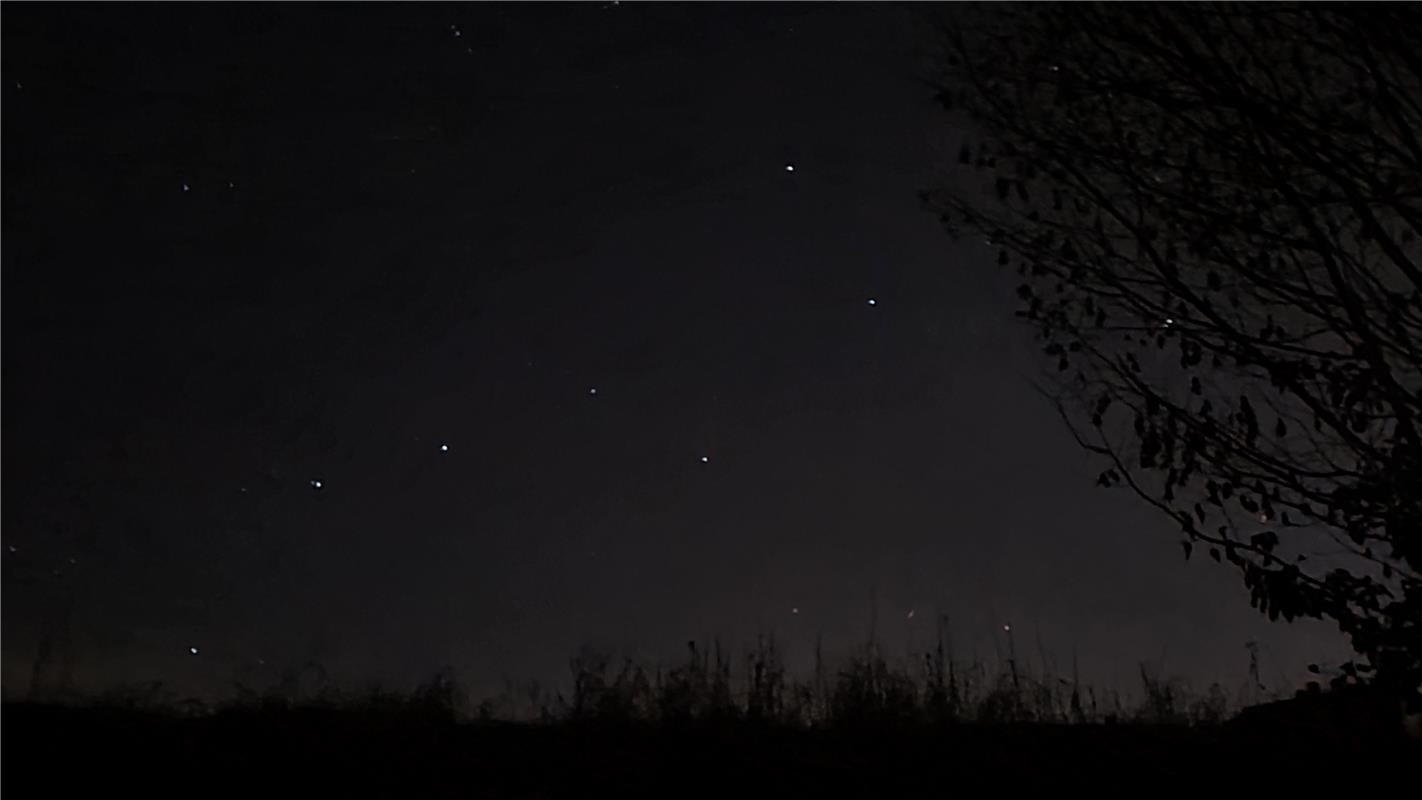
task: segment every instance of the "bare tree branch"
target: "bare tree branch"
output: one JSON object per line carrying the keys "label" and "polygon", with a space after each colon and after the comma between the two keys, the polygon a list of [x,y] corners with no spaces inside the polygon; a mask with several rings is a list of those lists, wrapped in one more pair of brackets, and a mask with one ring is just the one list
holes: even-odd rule
{"label": "bare tree branch", "polygon": [[964,145],[959,163],[985,180],[925,192],[925,200],[952,231],[982,237],[1022,274],[1020,315],[1034,326],[1061,379],[1046,393],[1079,444],[1108,463],[1100,483],[1127,487],[1181,526],[1187,557],[1196,542],[1239,569],[1256,607],[1274,616],[1331,618],[1387,680],[1422,683],[1422,247],[1422,56],[1422,12],[1406,6],[1369,7],[1284,4],[998,5],[946,28],[940,96],[968,112],[985,135],[977,145]]}

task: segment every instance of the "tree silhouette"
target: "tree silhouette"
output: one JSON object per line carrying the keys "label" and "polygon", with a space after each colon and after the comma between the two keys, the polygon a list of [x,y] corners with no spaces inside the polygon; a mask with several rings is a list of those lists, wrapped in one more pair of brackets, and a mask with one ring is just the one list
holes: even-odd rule
{"label": "tree silhouette", "polygon": [[984,138],[962,145],[957,164],[983,180],[946,182],[923,195],[952,233],[984,239],[1023,276],[1020,315],[1030,321],[1057,369],[1043,387],[1081,445],[1106,459],[1100,485],[1128,487],[1179,523],[1186,559],[1198,547],[1239,570],[1256,607],[1271,617],[1333,619],[1363,657],[1359,672],[1413,688],[1422,678],[1422,249],[1422,10],[1410,5],[1014,4],[970,9],[943,25],[939,98],[951,109],[964,111]]}

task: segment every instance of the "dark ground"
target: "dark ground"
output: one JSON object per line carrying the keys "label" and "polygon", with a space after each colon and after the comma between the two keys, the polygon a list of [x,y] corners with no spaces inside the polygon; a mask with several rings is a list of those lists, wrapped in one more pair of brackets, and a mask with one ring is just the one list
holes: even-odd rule
{"label": "dark ground", "polygon": [[3,788],[11,797],[76,796],[97,790],[108,796],[319,796],[405,797],[724,796],[841,796],[868,797],[946,795],[972,789],[1010,790],[1078,787],[1127,793],[1206,788],[1311,789],[1341,781],[1356,789],[1394,785],[1417,754],[1410,744],[1358,737],[1311,738],[1234,726],[1203,728],[1134,725],[901,727],[811,731],[768,728],[746,723],[668,727],[562,723],[554,725],[464,724],[418,715],[336,711],[228,711],[202,718],[182,719],[129,711],[10,704],[3,712]]}

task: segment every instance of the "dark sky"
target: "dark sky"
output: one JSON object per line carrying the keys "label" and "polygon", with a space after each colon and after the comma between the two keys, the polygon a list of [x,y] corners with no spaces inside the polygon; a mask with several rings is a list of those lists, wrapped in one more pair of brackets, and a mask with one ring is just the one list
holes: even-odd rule
{"label": "dark sky", "polygon": [[713,634],[740,645],[773,630],[801,664],[817,631],[833,653],[866,636],[876,588],[880,634],[895,652],[928,641],[936,614],[951,614],[961,656],[992,656],[1004,623],[1066,664],[1074,647],[1089,678],[1129,685],[1142,658],[1196,680],[1244,681],[1246,640],[1262,640],[1266,679],[1292,680],[1305,660],[1341,649],[1326,627],[1269,625],[1249,608],[1235,575],[1209,562],[1184,563],[1172,526],[1124,495],[1093,488],[1096,472],[1030,385],[1041,364],[1013,314],[1012,282],[979,246],[952,243],[916,201],[965,134],[921,84],[923,29],[915,10],[886,7],[572,5],[568,6],[5,5],[3,22],[4,670],[6,690],[22,690],[45,632],[69,654],[76,682],[90,686],[153,676],[200,689],[314,659],[345,680],[410,681],[450,664],[479,692],[507,678],[557,678],[580,643],[659,658]]}

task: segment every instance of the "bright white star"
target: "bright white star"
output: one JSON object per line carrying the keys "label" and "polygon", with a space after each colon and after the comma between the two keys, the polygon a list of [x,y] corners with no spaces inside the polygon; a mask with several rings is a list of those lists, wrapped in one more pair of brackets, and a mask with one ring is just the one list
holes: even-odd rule
{"label": "bright white star", "polygon": [[705,456],[701,456],[699,460],[703,463],[709,463],[709,457]]}
{"label": "bright white star", "polygon": [[199,655],[199,648],[195,647],[190,647],[189,650],[190,654],[195,655]]}
{"label": "bright white star", "polygon": [[866,303],[870,306],[876,306],[878,301],[874,298],[869,298]]}
{"label": "bright white star", "polygon": [[321,489],[323,485],[322,481],[317,479],[313,479],[310,483],[312,488],[317,490]]}
{"label": "bright white star", "polygon": [[450,447],[446,444],[441,444],[440,447],[441,452],[448,452]]}
{"label": "bright white star", "polygon": [[784,172],[791,173],[795,171],[795,166],[792,164],[786,164],[784,168]]}

